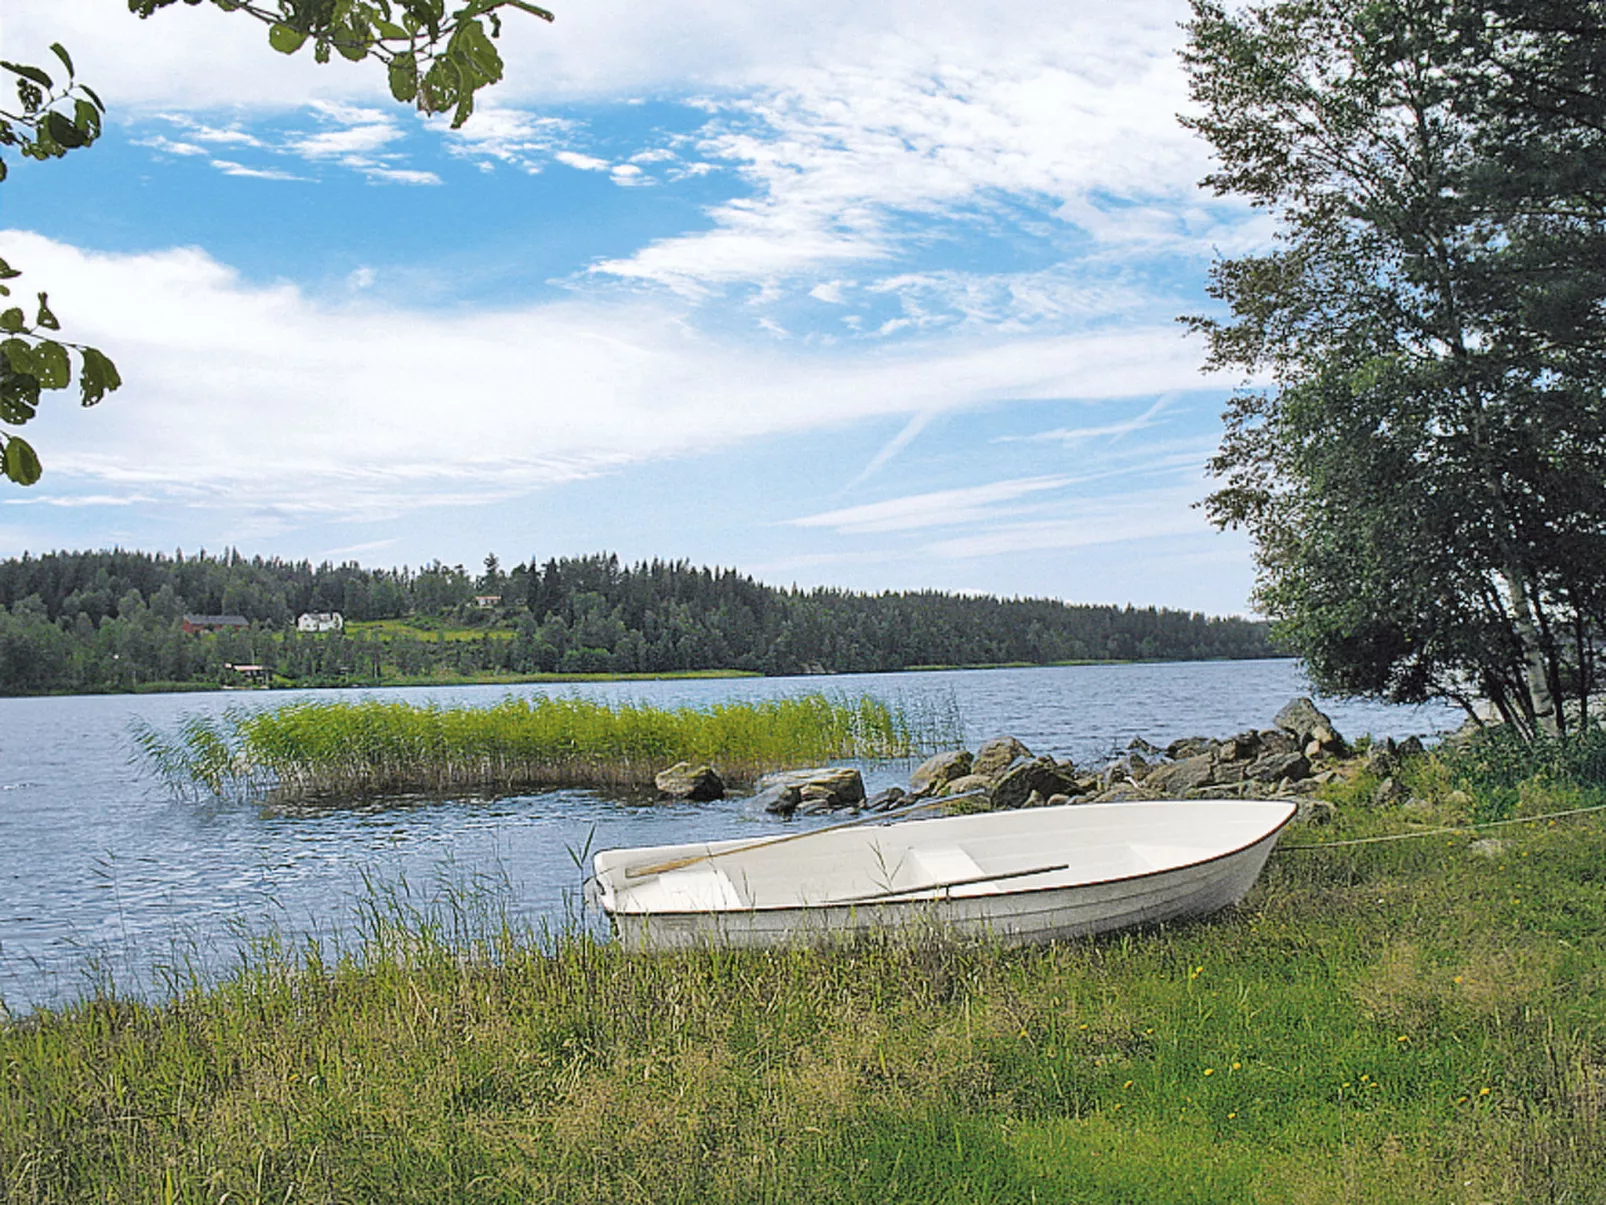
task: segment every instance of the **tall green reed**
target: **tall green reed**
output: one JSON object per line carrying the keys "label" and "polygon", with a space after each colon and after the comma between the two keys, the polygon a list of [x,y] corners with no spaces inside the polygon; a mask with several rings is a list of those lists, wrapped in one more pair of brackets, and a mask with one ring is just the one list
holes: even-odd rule
{"label": "tall green reed", "polygon": [[851,699],[814,694],[770,700],[716,704],[705,709],[655,707],[639,703],[612,704],[575,697],[506,698],[490,708],[452,707],[372,700],[292,703],[266,710],[231,709],[216,717],[187,717],[171,733],[143,724],[131,733],[138,755],[177,791],[202,795],[300,800],[392,793],[552,786],[645,787],[659,770],[678,760],[708,761],[729,777],[748,780],[768,770],[842,758],[887,759],[908,757],[961,740],[955,716],[929,711],[912,716],[902,708],[868,697]]}

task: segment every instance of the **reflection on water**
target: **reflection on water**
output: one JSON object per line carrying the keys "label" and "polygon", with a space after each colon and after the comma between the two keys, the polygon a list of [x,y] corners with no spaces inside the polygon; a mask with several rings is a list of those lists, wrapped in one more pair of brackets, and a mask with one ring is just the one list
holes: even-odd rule
{"label": "reflection on water", "polygon": [[[135,718],[163,728],[187,714],[343,695],[339,692],[0,699],[0,998],[14,1011],[78,997],[110,978],[123,991],[161,992],[174,977],[228,965],[252,936],[270,931],[337,942],[360,930],[360,902],[389,891],[415,901],[468,889],[490,894],[515,922],[559,927],[575,917],[580,877],[574,861],[584,849],[758,835],[785,823],[732,799],[712,804],[659,804],[571,789],[507,797],[395,798],[335,806],[294,808],[173,799],[134,764],[127,730]],[[673,707],[813,692],[872,694],[912,709],[960,710],[970,743],[1007,732],[1039,752],[1098,762],[1139,734],[1160,743],[1186,735],[1221,735],[1264,725],[1289,696],[1309,692],[1292,661],[1074,667],[787,679],[704,680],[517,687],[416,688],[383,694],[450,704],[488,704],[508,694],[571,694]],[[1450,709],[1402,709],[1352,703],[1323,703],[1344,734],[1400,735],[1443,730],[1460,720]],[[862,765],[870,791],[904,781],[909,767],[899,764]]]}

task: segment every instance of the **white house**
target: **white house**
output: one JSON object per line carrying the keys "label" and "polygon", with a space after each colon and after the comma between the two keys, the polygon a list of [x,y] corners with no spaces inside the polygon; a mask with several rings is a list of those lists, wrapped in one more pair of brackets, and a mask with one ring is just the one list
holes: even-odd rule
{"label": "white house", "polygon": [[344,623],[341,613],[337,612],[311,613],[302,613],[297,620],[297,629],[302,632],[318,632],[343,631]]}

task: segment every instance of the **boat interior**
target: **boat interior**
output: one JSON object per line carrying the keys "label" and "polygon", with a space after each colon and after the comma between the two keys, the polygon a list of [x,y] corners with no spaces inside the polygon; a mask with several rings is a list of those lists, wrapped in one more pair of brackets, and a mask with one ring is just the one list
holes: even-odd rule
{"label": "boat interior", "polygon": [[603,851],[594,861],[604,908],[625,913],[698,912],[853,905],[1006,894],[1045,888],[1065,888],[1165,872],[1235,852],[1277,830],[1292,813],[1291,805],[1258,801],[1213,801],[1208,805],[1166,801],[1046,808],[875,825],[846,826],[798,837]]}

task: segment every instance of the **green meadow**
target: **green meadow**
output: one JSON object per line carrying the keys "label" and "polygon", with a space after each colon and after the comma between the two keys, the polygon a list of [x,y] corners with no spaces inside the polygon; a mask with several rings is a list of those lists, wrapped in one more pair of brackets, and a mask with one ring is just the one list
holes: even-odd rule
{"label": "green meadow", "polygon": [[[1072,1202],[1105,1205],[1345,1203],[1602,1202],[1606,1190],[1606,813],[1450,835],[1485,804],[1434,761],[1413,772],[1423,800],[1409,810],[1342,804],[1332,824],[1291,829],[1244,906],[1203,922],[1021,951],[919,938],[826,949],[636,957],[579,932],[552,937],[517,931],[471,899],[419,911],[376,902],[365,942],[347,951],[260,944],[233,976],[154,1005],[105,996],[0,1027],[0,1199],[10,1202],[877,1202]],[[1533,778],[1503,810],[1530,815],[1601,802],[1600,795]],[[1345,846],[1334,842],[1407,834],[1412,839]]]}

